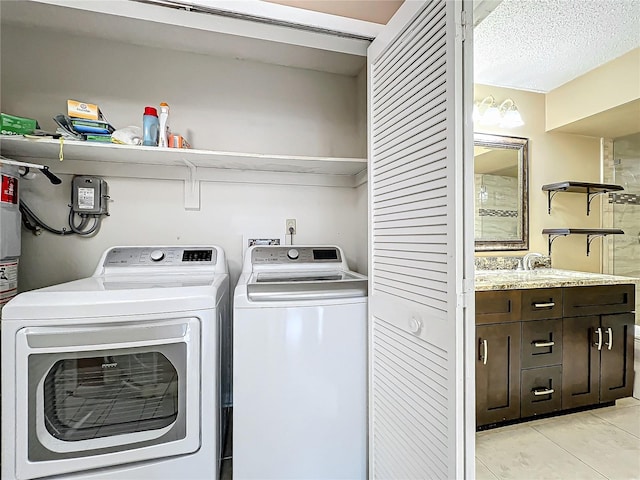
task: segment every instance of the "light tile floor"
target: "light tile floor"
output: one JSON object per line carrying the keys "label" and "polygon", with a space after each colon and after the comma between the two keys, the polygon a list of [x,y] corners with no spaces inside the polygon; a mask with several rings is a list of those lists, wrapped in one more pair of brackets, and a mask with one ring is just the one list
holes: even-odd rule
{"label": "light tile floor", "polygon": [[521,480],[546,479],[608,479],[613,480],[640,479],[640,401],[631,397],[617,401],[615,406],[597,409],[478,432],[476,436],[476,474],[478,480],[516,479]]}

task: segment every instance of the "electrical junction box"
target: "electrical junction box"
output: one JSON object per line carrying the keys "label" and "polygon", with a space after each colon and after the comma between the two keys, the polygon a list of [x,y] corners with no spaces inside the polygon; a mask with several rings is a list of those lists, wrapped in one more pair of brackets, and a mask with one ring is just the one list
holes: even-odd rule
{"label": "electrical junction box", "polygon": [[72,209],[76,214],[95,215],[102,215],[108,213],[107,203],[108,197],[106,181],[98,177],[88,176],[74,176],[72,183]]}

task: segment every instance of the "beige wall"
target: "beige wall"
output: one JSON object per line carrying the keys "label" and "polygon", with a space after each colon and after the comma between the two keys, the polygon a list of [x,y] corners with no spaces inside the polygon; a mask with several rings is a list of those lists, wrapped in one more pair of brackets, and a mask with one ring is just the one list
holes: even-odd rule
{"label": "beige wall", "polygon": [[[586,216],[586,196],[581,194],[561,193],[553,199],[551,216],[547,212],[547,195],[540,188],[545,184],[568,180],[596,182],[600,180],[600,138],[561,133],[548,133],[545,127],[545,95],[529,92],[475,84],[475,99],[480,100],[492,94],[499,103],[509,97],[514,100],[522,115],[525,125],[519,128],[503,129],[496,127],[476,127],[475,132],[480,133],[524,137],[529,138],[529,213],[530,251],[547,252],[547,237],[541,234],[542,228],[600,228],[600,199],[593,200],[591,216]],[[555,240],[553,245],[552,256],[553,267],[557,268],[596,272],[600,271],[600,240],[596,239],[592,244],[592,253],[586,257],[586,236],[569,236]],[[527,252],[485,252],[476,255],[522,255]]]}
{"label": "beige wall", "polygon": [[382,24],[386,24],[403,2],[405,0],[334,0],[330,1],[324,0],[264,0],[270,2],[300,8],[367,21]]}
{"label": "beige wall", "polygon": [[[547,130],[561,129],[566,132],[583,132],[594,131],[601,136],[616,137],[634,133],[640,130],[640,48],[637,48],[549,92],[546,97],[546,118]],[[611,119],[612,111],[617,116]]]}

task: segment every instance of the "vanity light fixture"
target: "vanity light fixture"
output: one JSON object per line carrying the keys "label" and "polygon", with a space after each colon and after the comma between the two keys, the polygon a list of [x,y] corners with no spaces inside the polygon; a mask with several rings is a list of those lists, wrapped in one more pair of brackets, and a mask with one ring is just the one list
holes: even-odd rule
{"label": "vanity light fixture", "polygon": [[503,128],[513,128],[518,127],[524,125],[524,122],[513,100],[509,98],[502,102],[499,108],[501,119],[499,126]]}
{"label": "vanity light fixture", "polygon": [[509,98],[505,100],[499,105],[496,102],[494,97],[491,95],[484,98],[482,101],[474,103],[472,118],[474,123],[485,126],[498,126],[502,128],[513,128],[525,125],[514,101]]}

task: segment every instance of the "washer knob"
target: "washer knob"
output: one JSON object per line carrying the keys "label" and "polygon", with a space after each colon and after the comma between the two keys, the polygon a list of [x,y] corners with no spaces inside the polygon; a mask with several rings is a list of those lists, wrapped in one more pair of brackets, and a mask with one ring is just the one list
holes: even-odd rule
{"label": "washer knob", "polygon": [[155,250],[150,253],[150,257],[152,261],[156,262],[160,261],[165,258],[165,253],[161,250]]}
{"label": "washer knob", "polygon": [[290,249],[287,253],[288,258],[294,260],[298,259],[299,255],[299,251],[296,249]]}

